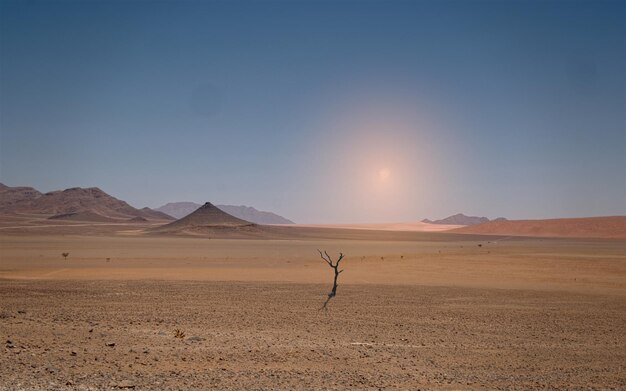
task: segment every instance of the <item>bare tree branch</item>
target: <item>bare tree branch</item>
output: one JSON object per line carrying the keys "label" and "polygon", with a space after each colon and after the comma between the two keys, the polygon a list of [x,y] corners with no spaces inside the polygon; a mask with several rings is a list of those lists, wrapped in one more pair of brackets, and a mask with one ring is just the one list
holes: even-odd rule
{"label": "bare tree branch", "polygon": [[335,263],[333,263],[332,259],[329,254],[325,250],[322,254],[322,251],[318,249],[318,251],[322,259],[332,268],[333,268],[334,274],[333,286],[332,291],[328,295],[328,297],[324,303],[321,309],[327,310],[327,306],[329,302],[332,298],[336,296],[337,289],[338,285],[337,280],[340,273],[344,271],[344,269],[338,271],[339,264],[344,257],[344,253],[339,253],[339,257]]}
{"label": "bare tree branch", "polygon": [[[318,251],[322,259],[332,267],[333,267],[332,262],[328,254],[326,254],[326,258],[323,253],[318,249],[317,251]],[[324,253],[326,253],[325,251]]]}

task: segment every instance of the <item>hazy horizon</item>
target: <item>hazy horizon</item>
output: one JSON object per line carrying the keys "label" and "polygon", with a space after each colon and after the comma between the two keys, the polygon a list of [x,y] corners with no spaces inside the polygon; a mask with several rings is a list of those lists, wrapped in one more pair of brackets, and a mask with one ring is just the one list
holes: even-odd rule
{"label": "hazy horizon", "polygon": [[626,35],[624,2],[192,2],[17,2],[0,2],[0,182],[10,186],[32,186],[44,192],[72,187],[96,187],[137,207],[155,207],[178,201],[251,206],[302,223],[396,222],[443,218],[456,213],[516,219],[626,215]]}

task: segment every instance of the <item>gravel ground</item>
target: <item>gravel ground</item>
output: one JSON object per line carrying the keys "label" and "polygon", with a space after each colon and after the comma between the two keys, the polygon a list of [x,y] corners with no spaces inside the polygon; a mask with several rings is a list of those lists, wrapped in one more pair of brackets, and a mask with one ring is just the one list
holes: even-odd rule
{"label": "gravel ground", "polygon": [[[0,358],[0,390],[92,390],[115,389],[155,390],[382,389],[563,389],[626,389],[626,302],[622,296],[519,290],[385,285],[342,285],[328,312],[318,310],[327,294],[328,285],[238,282],[0,280],[0,332],[2,347]],[[176,329],[184,333],[184,338],[175,337]]]}

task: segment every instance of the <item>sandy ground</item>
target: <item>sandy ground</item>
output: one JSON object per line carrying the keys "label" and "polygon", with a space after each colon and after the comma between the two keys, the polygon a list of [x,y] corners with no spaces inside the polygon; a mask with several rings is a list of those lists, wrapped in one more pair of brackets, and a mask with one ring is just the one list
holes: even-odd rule
{"label": "sandy ground", "polygon": [[626,240],[626,216],[605,216],[603,217],[569,218],[540,220],[515,220],[493,221],[473,226],[469,226],[455,229],[450,232],[474,234],[501,235],[507,235],[541,237],[600,238],[608,238]]}
{"label": "sandy ground", "polygon": [[[440,240],[410,241],[321,240],[240,240],[128,236],[0,236],[0,333],[3,352],[0,356],[0,390],[91,390],[132,388],[142,390],[233,389],[626,389],[626,241],[501,238],[492,241],[441,234]],[[331,301],[328,312],[318,310],[330,288],[331,272],[316,254],[316,247],[346,254],[337,297]],[[184,339],[173,336],[176,328],[186,333]],[[60,253],[71,253],[66,261]]]}
{"label": "sandy ground", "polygon": [[[626,291],[626,242],[611,241],[504,238],[493,241],[468,239],[463,241],[448,240],[415,242],[405,241],[321,240],[244,240],[162,237],[70,236],[1,236],[0,278],[15,279],[83,279],[241,281],[308,283],[325,283],[329,281],[330,270],[320,259],[316,249],[326,249],[333,255],[343,251],[347,256],[343,263],[348,270],[342,276],[342,282],[350,284],[371,284],[455,286],[484,288],[561,290],[587,293],[620,294]],[[70,252],[67,261],[60,254],[64,252]]]}
{"label": "sandy ground", "polygon": [[464,227],[461,225],[437,224],[432,224],[420,222],[402,222],[400,223],[379,223],[347,224],[282,224],[281,226],[320,228],[343,229],[358,229],[371,230],[394,231],[417,232],[441,232]]}

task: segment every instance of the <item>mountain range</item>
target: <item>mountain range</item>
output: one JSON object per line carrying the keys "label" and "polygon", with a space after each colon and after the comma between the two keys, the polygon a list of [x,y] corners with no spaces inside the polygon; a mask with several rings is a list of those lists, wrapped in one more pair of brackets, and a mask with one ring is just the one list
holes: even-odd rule
{"label": "mountain range", "polygon": [[460,213],[438,220],[434,220],[434,221],[427,219],[422,220],[422,222],[432,224],[458,225],[471,226],[480,224],[485,223],[491,221],[505,221],[508,219],[501,217],[491,220],[486,217],[471,216],[467,216],[461,213]]}
{"label": "mountain range", "polygon": [[[7,214],[24,214],[41,215],[54,220],[109,222],[117,222],[124,220],[135,222],[144,222],[150,220],[173,220],[183,218],[203,206],[192,202],[183,202],[169,203],[155,210],[148,208],[137,209],[127,203],[108,194],[97,187],[85,188],[77,187],[43,193],[31,187],[11,187],[0,183],[0,213]],[[258,224],[293,224],[293,222],[271,212],[260,211],[252,207],[228,205],[217,205],[219,209],[239,219]]]}
{"label": "mountain range", "polygon": [[173,220],[172,216],[147,208],[137,209],[127,203],[108,194],[96,187],[86,188],[77,187],[61,190],[42,193],[31,187],[10,187],[0,183],[0,213],[11,214],[19,213],[23,214],[44,215],[51,219],[97,221],[113,221],[128,220],[135,221],[158,220]]}
{"label": "mountain range", "polygon": [[[260,211],[252,207],[246,206],[222,205],[214,205],[219,209],[233,216],[246,221],[258,224],[294,224],[294,222],[272,212]],[[185,217],[204,205],[191,202],[173,202],[154,209],[160,211],[178,219]]]}

